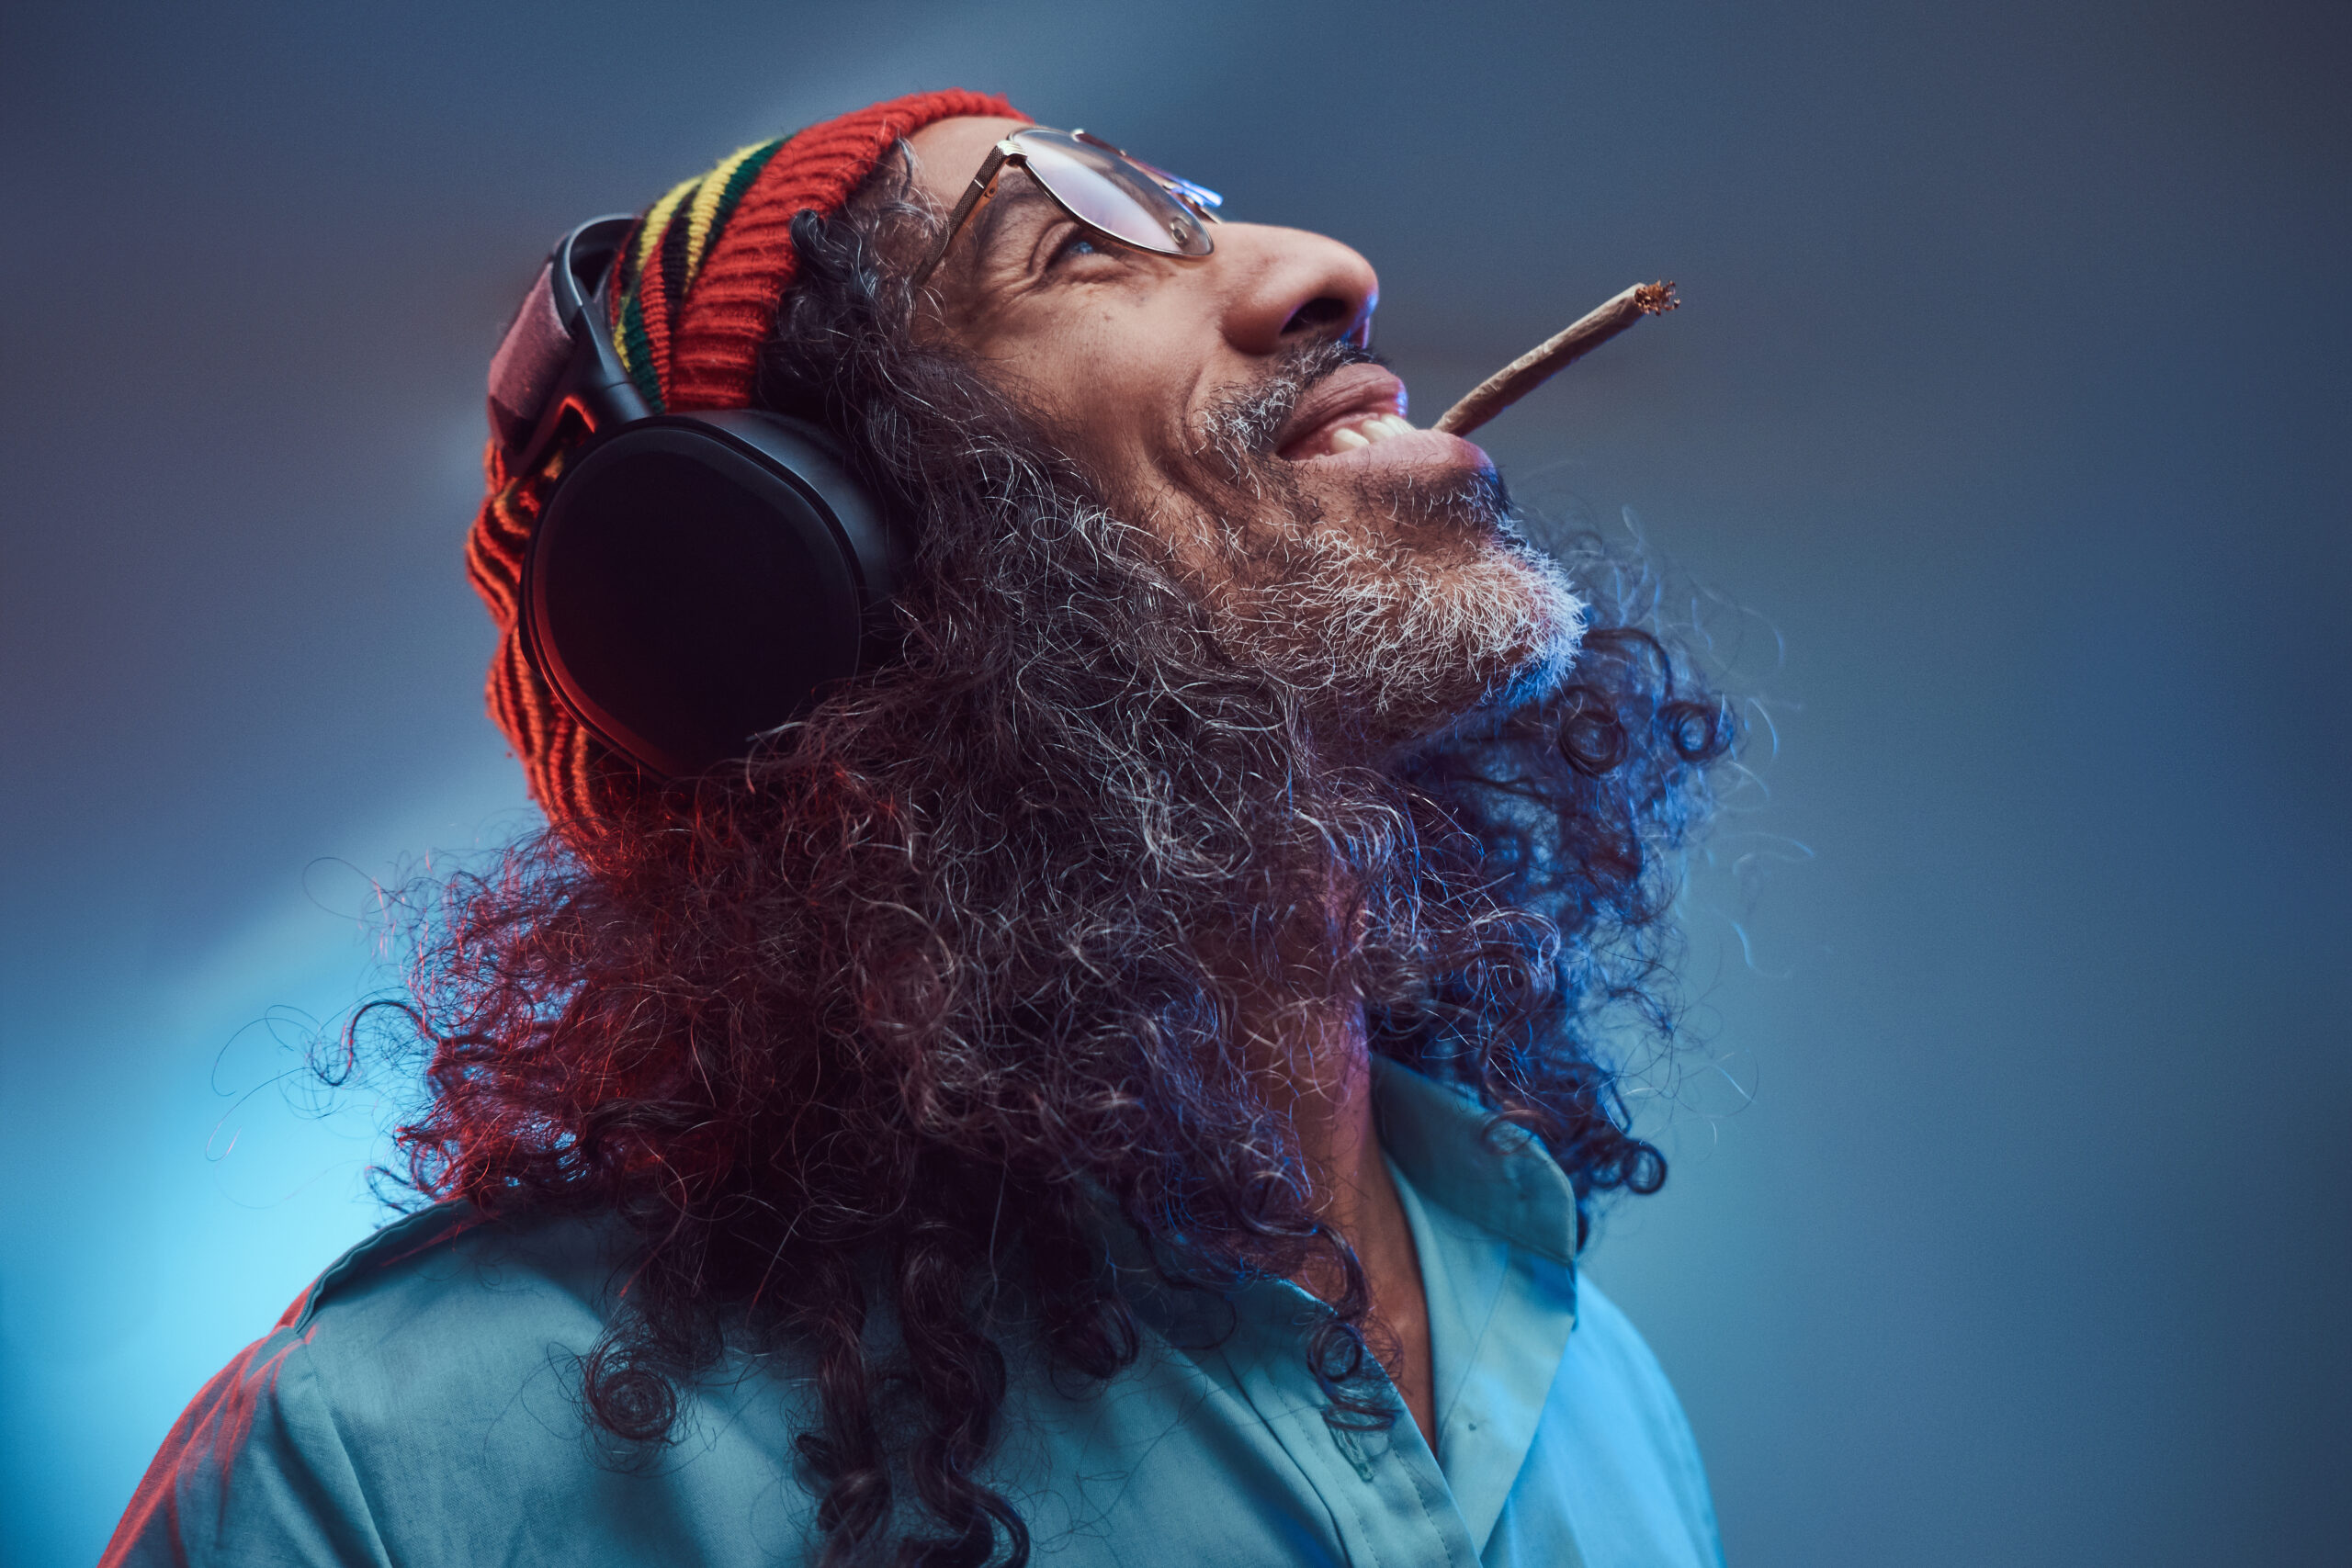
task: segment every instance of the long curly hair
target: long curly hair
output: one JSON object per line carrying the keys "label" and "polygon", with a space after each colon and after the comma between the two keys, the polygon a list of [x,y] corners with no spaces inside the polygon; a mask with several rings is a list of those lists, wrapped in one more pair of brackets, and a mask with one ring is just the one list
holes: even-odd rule
{"label": "long curly hair", "polygon": [[[922,525],[901,658],[840,688],[740,765],[532,835],[420,906],[404,1017],[427,1056],[422,1108],[396,1134],[414,1191],[501,1214],[616,1215],[632,1246],[628,1292],[581,1370],[586,1411],[620,1438],[657,1444],[673,1429],[681,1389],[737,1343],[807,1358],[817,1417],[799,1440],[829,1562],[1025,1562],[1027,1527],[983,1473],[1006,1397],[1009,1319],[1065,1372],[1107,1380],[1137,1355],[1139,1332],[1089,1229],[1114,1209],[1170,1280],[1219,1292],[1306,1270],[1343,1283],[1300,1348],[1343,1424],[1395,1418],[1365,1340],[1365,1278],[1346,1240],[1317,1217],[1295,1134],[1236,1040],[1235,964],[1318,969],[1366,1007],[1374,1051],[1463,1087],[1557,1156],[1585,1209],[1600,1193],[1657,1190],[1665,1164],[1630,1128],[1601,1040],[1617,1003],[1666,1028],[1663,976],[1682,840],[1707,811],[1709,770],[1734,749],[1735,724],[1589,552],[1579,558],[1592,620],[1570,679],[1541,701],[1379,768],[1323,761],[1295,694],[1228,655],[1151,535],[1116,513],[1028,416],[950,350],[916,343],[902,259],[937,222],[888,166],[841,214],[795,224],[801,277],[763,356],[759,401],[837,430],[888,502]],[[1231,932],[1240,953],[1204,954],[1205,931]]]}

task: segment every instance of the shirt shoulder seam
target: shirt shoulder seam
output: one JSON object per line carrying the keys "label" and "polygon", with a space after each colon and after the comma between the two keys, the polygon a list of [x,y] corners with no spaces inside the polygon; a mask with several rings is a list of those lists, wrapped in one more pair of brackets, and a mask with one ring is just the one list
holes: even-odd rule
{"label": "shirt shoulder seam", "polygon": [[457,1201],[433,1204],[396,1219],[350,1248],[327,1268],[289,1306],[278,1325],[304,1335],[309,1330],[322,1303],[335,1292],[371,1271],[385,1269],[452,1240],[481,1223],[481,1215],[471,1204]]}

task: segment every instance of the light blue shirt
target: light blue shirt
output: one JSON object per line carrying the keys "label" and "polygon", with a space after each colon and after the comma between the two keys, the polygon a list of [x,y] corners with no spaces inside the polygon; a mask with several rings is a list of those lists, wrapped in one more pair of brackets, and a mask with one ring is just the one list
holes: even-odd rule
{"label": "light blue shirt", "polygon": [[[1028,1522],[1040,1567],[1332,1563],[1410,1567],[1679,1568],[1722,1562],[1706,1483],[1685,1417],[1654,1358],[1623,1316],[1576,1273],[1574,1195],[1559,1167],[1521,1134],[1487,1141],[1475,1104],[1411,1071],[1383,1065],[1374,1083],[1382,1135],[1419,1251],[1431,1325],[1437,1452],[1408,1417],[1372,1435],[1333,1429],[1302,1356],[1301,1328],[1321,1309],[1296,1286],[1269,1281],[1223,1302],[1131,1280],[1145,1347],[1136,1365],[1089,1393],[1015,1348],[1003,1438],[987,1472]],[[813,1500],[798,1478],[793,1439],[813,1407],[808,1384],[778,1358],[739,1355],[683,1396],[679,1441],[649,1453],[620,1449],[583,1425],[574,1360],[604,1330],[615,1255],[610,1229],[582,1221],[493,1227],[447,1205],[403,1219],[352,1250],[196,1398],[151,1468],[108,1551],[107,1563],[281,1565],[684,1564],[741,1568],[814,1561]]]}

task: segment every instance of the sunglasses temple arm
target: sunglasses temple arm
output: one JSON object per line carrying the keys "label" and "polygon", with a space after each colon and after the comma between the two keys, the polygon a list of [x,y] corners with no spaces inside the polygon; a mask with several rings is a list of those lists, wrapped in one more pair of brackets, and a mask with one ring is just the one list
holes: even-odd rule
{"label": "sunglasses temple arm", "polygon": [[947,252],[982,200],[986,198],[1008,154],[1001,144],[993,149],[951,213],[943,233],[911,279],[911,288],[920,289],[944,258]]}

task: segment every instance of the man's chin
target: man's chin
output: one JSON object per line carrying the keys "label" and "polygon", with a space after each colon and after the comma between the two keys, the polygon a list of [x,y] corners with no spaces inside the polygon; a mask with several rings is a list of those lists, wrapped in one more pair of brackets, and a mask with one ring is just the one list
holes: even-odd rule
{"label": "man's chin", "polygon": [[1502,714],[1549,698],[1564,684],[1574,666],[1584,629],[1582,604],[1561,588],[1542,616],[1543,633],[1507,663],[1474,711],[1482,716]]}
{"label": "man's chin", "polygon": [[1385,470],[1372,465],[1319,497],[1299,482],[1310,464],[1269,466],[1256,526],[1231,578],[1209,590],[1222,641],[1240,659],[1280,681],[1310,713],[1333,750],[1366,759],[1387,756],[1541,699],[1557,688],[1572,665],[1583,628],[1582,607],[1555,562],[1527,544],[1510,522],[1508,499],[1491,468],[1438,465],[1432,472]]}
{"label": "man's chin", "polygon": [[1379,619],[1335,620],[1325,659],[1339,730],[1372,755],[1393,758],[1479,728],[1554,694],[1572,670],[1583,630],[1583,608],[1553,562],[1519,541],[1506,527],[1495,543],[1479,545],[1470,560],[1392,573],[1369,592],[1383,604]]}
{"label": "man's chin", "polygon": [[1473,611],[1456,622],[1461,636],[1452,648],[1433,647],[1428,650],[1435,661],[1454,654],[1469,675],[1444,701],[1432,703],[1413,733],[1399,739],[1407,748],[1442,740],[1487,725],[1554,695],[1573,671],[1584,627],[1583,608],[1555,564],[1514,541],[1498,547],[1493,571],[1469,573],[1462,588],[1483,598],[1487,606],[1517,599],[1525,608],[1509,620]]}

